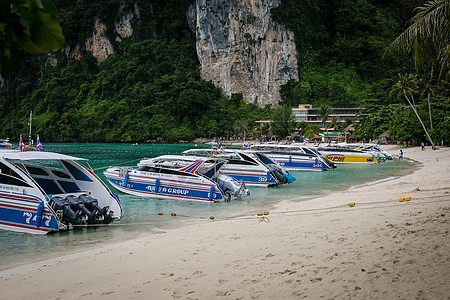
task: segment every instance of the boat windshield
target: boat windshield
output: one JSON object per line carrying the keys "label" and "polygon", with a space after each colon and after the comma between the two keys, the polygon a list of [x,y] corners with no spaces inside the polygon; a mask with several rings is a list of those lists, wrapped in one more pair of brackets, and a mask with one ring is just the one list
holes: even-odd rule
{"label": "boat windshield", "polygon": [[306,148],[303,148],[303,151],[308,154],[311,154],[315,156],[319,154],[313,149],[309,148],[304,147]]}
{"label": "boat windshield", "polygon": [[266,165],[272,165],[277,164],[274,161],[265,155],[261,153],[255,152],[255,154],[261,162],[265,164]]}
{"label": "boat windshield", "polygon": [[209,168],[205,169],[199,169],[198,172],[204,176],[208,178],[212,178],[217,174],[220,169],[226,162],[227,161],[220,161],[218,162]]}
{"label": "boat windshield", "polygon": [[243,153],[240,153],[241,158],[245,160],[246,161],[254,163],[256,163],[254,159]]}

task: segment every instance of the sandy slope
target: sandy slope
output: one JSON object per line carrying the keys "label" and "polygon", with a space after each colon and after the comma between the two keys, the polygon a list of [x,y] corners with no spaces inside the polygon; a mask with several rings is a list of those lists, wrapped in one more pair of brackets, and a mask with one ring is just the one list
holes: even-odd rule
{"label": "sandy slope", "polygon": [[[422,151],[418,148],[404,148],[406,157],[422,162],[423,167],[410,175],[337,193],[312,201],[296,203],[283,201],[264,218],[255,216],[187,227],[104,248],[20,267],[0,272],[0,299],[96,299],[100,298],[153,299],[210,299],[215,297],[225,299],[296,299],[300,298],[351,299],[450,299],[450,222],[450,153],[448,149]],[[399,147],[389,145],[386,150],[397,155]],[[411,201],[398,202],[399,196],[411,196]],[[354,207],[349,206],[349,202],[356,202]]]}

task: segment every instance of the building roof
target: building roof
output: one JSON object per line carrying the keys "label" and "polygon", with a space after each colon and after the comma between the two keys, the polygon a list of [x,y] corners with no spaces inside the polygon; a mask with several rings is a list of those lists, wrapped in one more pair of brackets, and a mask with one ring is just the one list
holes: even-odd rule
{"label": "building roof", "polygon": [[320,136],[327,137],[340,137],[341,135],[341,133],[339,132],[334,133],[328,132],[329,133],[325,132],[323,133],[319,133]]}

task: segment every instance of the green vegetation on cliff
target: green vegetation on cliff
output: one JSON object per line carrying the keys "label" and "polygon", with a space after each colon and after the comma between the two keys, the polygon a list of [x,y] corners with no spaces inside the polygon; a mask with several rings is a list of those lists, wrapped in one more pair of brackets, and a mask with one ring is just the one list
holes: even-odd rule
{"label": "green vegetation on cliff", "polygon": [[[64,52],[55,53],[59,64],[55,67],[44,65],[41,72],[29,74],[27,69],[6,75],[6,91],[1,110],[0,135],[15,138],[27,132],[27,115],[33,110],[33,131],[40,134],[41,139],[48,141],[78,141],[83,142],[108,141],[143,141],[156,140],[172,142],[202,137],[228,136],[233,135],[244,119],[246,128],[255,126],[255,120],[270,117],[270,108],[263,109],[245,104],[240,93],[229,99],[223,97],[221,91],[212,84],[201,79],[195,49],[195,34],[187,30],[185,17],[188,1],[136,1],[139,8],[139,18],[132,18],[134,34],[122,42],[114,44],[116,52],[98,65],[96,59],[88,52],[82,53],[82,59],[68,62]],[[77,44],[82,44],[92,32],[95,18],[104,23],[110,30],[105,33],[111,41],[115,41],[112,30],[119,11],[134,10],[133,1],[121,6],[124,1],[71,1],[57,0],[56,4],[59,8],[60,20],[67,43],[74,49]],[[46,57],[34,58],[35,65],[46,61]]]}
{"label": "green vegetation on cliff", "polygon": [[[445,112],[450,110],[450,102],[447,83],[443,81],[438,82],[438,77],[442,75],[430,70],[443,68],[436,64],[425,67],[417,62],[417,55],[411,56],[402,51],[386,50],[389,46],[410,24],[410,20],[417,12],[416,8],[423,5],[427,1],[352,0],[324,0],[320,1],[304,0],[282,0],[281,6],[271,9],[273,18],[295,32],[296,44],[299,55],[299,81],[291,80],[281,88],[281,95],[284,103],[293,106],[309,103],[317,107],[326,104],[333,106],[357,106],[366,107],[364,113],[365,119],[355,131],[359,137],[375,139],[386,130],[390,130],[390,137],[398,141],[414,140],[417,144],[428,139],[419,122],[403,97],[397,98],[388,96],[398,80],[398,74],[417,72],[419,79],[416,84],[417,88],[410,90],[411,94],[416,96],[417,110],[429,131],[433,140],[448,142],[450,129],[449,118]],[[437,24],[442,24],[442,28],[448,30],[448,5],[448,0],[430,1],[432,8],[441,2],[443,8],[438,16],[433,15]],[[443,45],[446,52],[447,61],[443,64],[448,67],[448,32],[445,32],[441,41],[433,41],[433,49],[418,47],[416,42],[414,49],[426,49],[421,52],[433,53],[437,45]],[[434,93],[426,93],[426,89],[432,89]],[[419,64],[421,69],[414,70]],[[428,29],[423,32],[433,32]]]}
{"label": "green vegetation on cliff", "polygon": [[[106,25],[106,36],[114,48],[114,53],[98,65],[91,52],[80,53],[82,58],[78,60],[67,58],[67,53],[62,51],[53,53],[59,63],[51,67],[47,55],[28,57],[28,64],[17,72],[3,74],[4,82],[0,97],[0,136],[15,139],[26,133],[29,112],[33,111],[33,132],[38,133],[43,141],[129,142],[157,140],[171,142],[202,137],[230,136],[245,131],[258,135],[254,120],[271,118],[273,112],[269,107],[259,108],[244,102],[240,93],[228,99],[212,83],[201,80],[195,46],[195,34],[187,28],[186,11],[192,1],[184,0],[101,0],[92,2],[87,0],[54,0],[67,47],[73,51],[91,37],[96,19]],[[271,11],[273,18],[294,32],[299,56],[299,81],[290,80],[281,90],[282,104],[293,106],[304,103],[335,106],[367,106],[366,119],[357,130],[360,137],[375,138],[383,131],[389,129],[392,137],[402,140],[409,139],[424,140],[424,135],[409,109],[405,108],[405,100],[388,97],[392,87],[398,80],[398,73],[414,73],[414,64],[410,56],[398,51],[386,51],[387,46],[406,28],[414,10],[423,1],[356,0],[282,0],[281,5]],[[448,139],[449,119],[445,112],[449,110],[449,94],[442,85],[435,87],[430,106],[434,128],[429,132],[433,139]],[[134,13],[131,21],[133,35],[118,42],[113,30],[116,22],[126,13]],[[428,128],[430,123],[426,98],[417,96],[418,111]],[[418,87],[424,87],[428,81],[422,79]]]}

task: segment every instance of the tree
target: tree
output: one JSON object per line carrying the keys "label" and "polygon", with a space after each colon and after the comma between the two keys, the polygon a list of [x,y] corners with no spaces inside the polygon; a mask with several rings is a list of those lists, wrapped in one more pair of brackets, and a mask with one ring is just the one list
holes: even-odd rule
{"label": "tree", "polygon": [[13,0],[9,1],[0,1],[0,71],[4,72],[16,69],[24,59],[24,52],[30,54],[42,54],[49,50],[60,49],[64,48],[64,37],[62,34],[62,30],[58,22],[58,16],[56,6],[49,0]]}
{"label": "tree", "polygon": [[303,134],[305,131],[305,129],[308,125],[309,124],[305,121],[299,121],[301,122],[297,122],[296,127],[299,131],[299,132]]}
{"label": "tree", "polygon": [[319,109],[319,116],[320,116],[323,123],[328,137],[328,133],[327,122],[329,116],[332,112],[332,108],[328,105],[321,105]]}
{"label": "tree", "polygon": [[[433,149],[435,149],[435,146],[428,132],[417,111],[417,108],[415,104],[414,98],[414,94],[417,93],[418,88],[418,84],[417,75],[410,74],[404,75],[399,74],[399,81],[393,86],[389,96],[393,96],[396,95],[398,99],[403,95],[407,101],[414,112],[419,121],[423,128],[431,144]],[[411,96],[412,103],[408,96],[408,95]]]}
{"label": "tree", "polygon": [[241,133],[243,133],[243,137],[245,141],[245,133],[248,128],[248,122],[246,121],[238,121],[234,126],[235,133],[238,137]]}
{"label": "tree", "polygon": [[432,122],[431,107],[430,100],[431,96],[435,96],[435,92],[430,82],[427,82],[422,90],[421,94],[421,98],[423,98],[426,94],[427,96],[428,108],[429,112],[430,126],[431,131],[433,128]]}
{"label": "tree", "polygon": [[450,31],[449,19],[450,13],[450,0],[432,0],[427,2],[421,7],[416,8],[417,14],[411,20],[411,25],[398,37],[393,41],[389,48],[404,48],[409,52],[413,52],[413,57],[417,68],[423,70],[431,69],[434,65],[438,66],[439,71],[438,80],[445,80],[449,77],[450,55],[450,43],[449,45]]}
{"label": "tree", "polygon": [[272,120],[272,132],[279,137],[283,139],[289,135],[294,130],[295,126],[295,122],[291,107],[287,105],[283,105],[276,109],[273,115]]}

